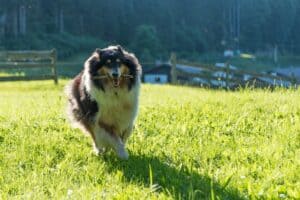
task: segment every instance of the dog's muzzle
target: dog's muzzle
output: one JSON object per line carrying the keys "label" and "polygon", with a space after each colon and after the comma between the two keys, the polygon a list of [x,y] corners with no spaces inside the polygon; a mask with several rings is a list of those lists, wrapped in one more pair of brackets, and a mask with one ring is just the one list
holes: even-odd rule
{"label": "dog's muzzle", "polygon": [[93,79],[96,80],[110,79],[112,82],[114,87],[119,87],[120,85],[121,78],[122,79],[130,79],[134,78],[134,76],[127,74],[122,74],[119,78],[118,74],[114,76],[115,75],[109,76],[108,74],[106,75],[94,76]]}
{"label": "dog's muzzle", "polygon": [[119,87],[120,85],[120,78],[118,77],[115,78],[115,77],[112,78],[113,86],[115,87]]}

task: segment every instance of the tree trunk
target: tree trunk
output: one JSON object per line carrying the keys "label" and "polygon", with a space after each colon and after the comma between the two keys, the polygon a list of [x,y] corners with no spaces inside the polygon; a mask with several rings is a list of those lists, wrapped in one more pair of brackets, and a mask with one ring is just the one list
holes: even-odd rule
{"label": "tree trunk", "polygon": [[19,27],[20,33],[21,35],[25,35],[26,33],[26,7],[24,6],[20,6],[19,9]]}
{"label": "tree trunk", "polygon": [[80,15],[79,20],[79,26],[80,26],[79,30],[79,34],[83,34],[84,32],[84,28],[83,15]]}
{"label": "tree trunk", "polygon": [[63,9],[60,9],[59,18],[59,32],[62,33],[64,32],[64,14]]}
{"label": "tree trunk", "polygon": [[18,14],[17,9],[14,9],[12,12],[12,32],[15,37],[19,36],[18,35]]}
{"label": "tree trunk", "polygon": [[0,17],[0,38],[4,37],[5,33],[5,29],[7,21],[6,23],[6,12],[1,16]]}
{"label": "tree trunk", "polygon": [[274,63],[277,64],[278,62],[278,47],[279,46],[275,45],[273,55]]}

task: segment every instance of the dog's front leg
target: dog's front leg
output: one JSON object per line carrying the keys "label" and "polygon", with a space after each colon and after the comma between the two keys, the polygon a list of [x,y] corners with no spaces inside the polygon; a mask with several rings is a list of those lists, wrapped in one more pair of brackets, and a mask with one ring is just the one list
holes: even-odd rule
{"label": "dog's front leg", "polygon": [[128,128],[123,131],[122,136],[122,140],[125,145],[127,141],[132,132],[133,128],[133,125],[130,125]]}
{"label": "dog's front leg", "polygon": [[129,156],[125,148],[125,146],[123,142],[119,136],[116,133],[110,132],[104,128],[103,128],[98,125],[95,128],[94,132],[95,134],[95,145],[97,149],[109,148],[113,148],[114,152],[115,151],[119,158],[124,159],[128,159]]}

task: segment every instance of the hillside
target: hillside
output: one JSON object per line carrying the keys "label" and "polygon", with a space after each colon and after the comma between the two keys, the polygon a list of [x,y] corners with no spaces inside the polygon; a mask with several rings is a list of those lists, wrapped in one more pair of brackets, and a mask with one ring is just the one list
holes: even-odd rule
{"label": "hillside", "polygon": [[252,198],[273,199],[300,199],[300,193],[300,100],[299,91],[277,89],[272,92],[265,90],[246,90],[232,92],[175,86],[163,86],[143,85],[141,95],[140,112],[135,130],[128,144],[130,155],[129,161],[119,161],[113,153],[97,158],[91,151],[91,140],[78,130],[71,129],[65,118],[65,100],[63,92],[64,79],[59,86],[54,86],[52,81],[36,82],[0,83],[0,199],[65,199],[69,198],[78,199],[177,199],[181,197],[185,199],[248,199]]}

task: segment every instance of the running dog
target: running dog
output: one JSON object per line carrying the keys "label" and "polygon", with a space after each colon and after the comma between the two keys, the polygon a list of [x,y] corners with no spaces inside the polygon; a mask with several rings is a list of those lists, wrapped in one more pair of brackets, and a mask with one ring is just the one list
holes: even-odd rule
{"label": "running dog", "polygon": [[94,53],[86,60],[83,71],[74,78],[66,88],[68,100],[68,115],[74,125],[90,135],[92,137],[94,149],[97,154],[102,153],[109,149],[113,149],[119,158],[124,159],[128,159],[128,153],[125,148],[126,141],[131,134],[136,116],[137,117],[140,85],[140,80],[142,69],[135,55],[125,51],[120,45],[107,47],[103,49],[96,49]]}

